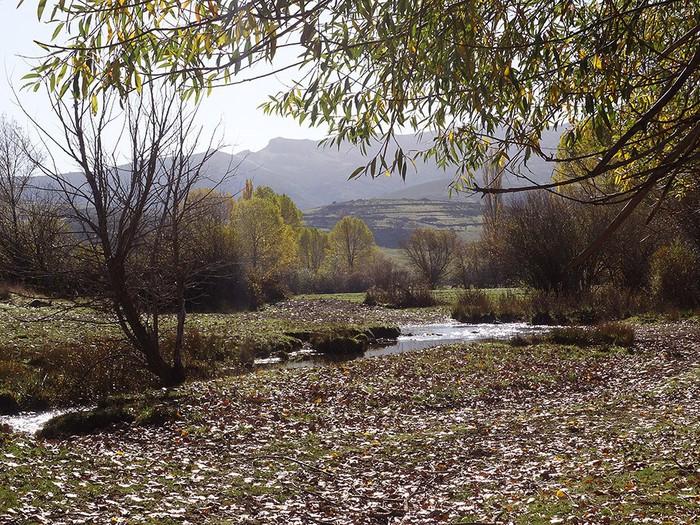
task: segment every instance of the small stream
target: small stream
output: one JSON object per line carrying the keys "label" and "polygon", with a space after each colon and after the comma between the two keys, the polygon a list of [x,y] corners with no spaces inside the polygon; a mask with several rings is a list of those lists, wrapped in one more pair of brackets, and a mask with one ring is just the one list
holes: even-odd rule
{"label": "small stream", "polygon": [[[309,347],[289,354],[289,359],[285,361],[279,358],[258,359],[254,363],[260,368],[294,368],[324,366],[334,363],[357,359],[390,355],[419,350],[447,344],[493,340],[507,340],[514,336],[538,333],[550,330],[551,326],[536,326],[523,323],[483,324],[467,324],[451,321],[446,323],[432,324],[408,325],[401,327],[401,334],[396,341],[391,341],[384,345],[373,345],[361,354],[333,356],[318,353]],[[7,424],[13,431],[33,434],[40,430],[46,422],[52,418],[74,409],[59,409],[42,412],[26,412],[11,416],[0,416],[0,425]]]}
{"label": "small stream", "polygon": [[34,434],[40,430],[50,419],[76,409],[56,409],[52,410],[39,412],[24,412],[10,416],[0,416],[0,425],[5,424],[9,426],[13,431],[30,434]]}
{"label": "small stream", "polygon": [[331,356],[319,353],[310,348],[304,348],[299,351],[290,353],[287,361],[277,358],[256,359],[255,364],[262,368],[296,368],[322,366],[334,363],[364,358],[390,355],[419,350],[448,344],[494,340],[506,340],[518,335],[524,335],[544,332],[551,329],[551,326],[530,325],[526,323],[509,323],[495,324],[491,323],[477,324],[467,324],[454,321],[449,321],[444,323],[408,325],[401,327],[401,334],[398,339],[383,345],[372,345],[364,353],[338,356]]}

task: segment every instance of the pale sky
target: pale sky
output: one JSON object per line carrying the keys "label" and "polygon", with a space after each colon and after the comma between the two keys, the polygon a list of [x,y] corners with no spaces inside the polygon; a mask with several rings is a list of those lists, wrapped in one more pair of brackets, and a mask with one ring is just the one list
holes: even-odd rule
{"label": "pale sky", "polygon": [[[199,122],[211,131],[219,124],[225,143],[234,151],[246,149],[257,150],[263,148],[271,138],[277,137],[321,139],[325,131],[298,125],[294,120],[265,115],[257,108],[267,95],[277,92],[290,78],[270,77],[237,86],[218,88],[203,103],[199,113]],[[12,117],[27,128],[30,124],[16,103],[12,90],[13,84],[23,106],[38,120],[43,121],[42,117],[51,118],[49,107],[42,94],[19,90],[21,77],[30,71],[31,65],[20,56],[36,56],[42,52],[32,41],[38,39],[49,40],[51,32],[47,26],[38,22],[36,16],[37,0],[25,0],[23,5],[17,9],[17,0],[0,0],[0,112]]]}

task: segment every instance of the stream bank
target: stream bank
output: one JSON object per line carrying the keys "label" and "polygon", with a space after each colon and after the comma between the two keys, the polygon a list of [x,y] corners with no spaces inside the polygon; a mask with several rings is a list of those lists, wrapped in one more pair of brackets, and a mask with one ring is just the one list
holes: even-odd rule
{"label": "stream bank", "polygon": [[[290,332],[285,335],[299,343],[290,347],[286,346],[276,355],[255,359],[255,368],[297,368],[327,366],[340,362],[412,352],[450,344],[489,341],[506,340],[512,337],[540,333],[552,327],[534,326],[523,323],[483,324],[467,324],[449,320],[449,322],[407,325],[400,327],[379,326],[367,329],[346,328],[341,330],[321,332]],[[52,419],[71,413],[83,413],[89,415],[89,409],[73,408],[36,412],[24,412],[11,416],[0,416],[0,425],[7,425],[11,431],[32,434],[39,432]]]}

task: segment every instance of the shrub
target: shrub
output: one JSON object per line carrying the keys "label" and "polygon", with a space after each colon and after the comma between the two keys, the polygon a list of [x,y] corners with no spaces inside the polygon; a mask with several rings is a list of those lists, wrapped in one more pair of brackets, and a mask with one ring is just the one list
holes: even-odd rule
{"label": "shrub", "polygon": [[407,271],[399,269],[392,265],[390,271],[375,280],[377,284],[369,289],[366,294],[364,303],[368,305],[383,305],[395,308],[428,307],[435,306],[437,302],[430,289],[423,283],[414,279]]}
{"label": "shrub", "polygon": [[580,242],[577,230],[578,221],[571,203],[563,199],[544,192],[530,194],[512,200],[502,206],[497,221],[489,227],[484,237],[488,243],[488,251],[494,260],[494,264],[499,267],[507,278],[520,281],[539,290],[576,291],[584,279],[581,271],[573,271],[569,263],[580,250]]}
{"label": "shrub", "polygon": [[237,344],[233,350],[235,353],[232,358],[240,368],[250,368],[253,364],[255,358],[278,357],[282,359],[286,359],[289,353],[300,349],[304,345],[302,340],[289,334],[283,334],[271,339],[261,339],[253,337],[247,337],[241,342]]}
{"label": "shrub", "polygon": [[154,379],[144,366],[136,364],[140,362],[140,357],[128,343],[119,339],[103,339],[90,341],[47,344],[37,352],[28,364],[35,369],[34,379],[22,386],[22,396],[28,406],[81,403],[92,403],[112,394],[137,390],[154,385]]}
{"label": "shrub", "polygon": [[557,324],[564,325],[568,324],[591,325],[606,321],[622,319],[638,314],[646,310],[647,302],[642,293],[631,290],[618,288],[611,285],[604,285],[576,295],[570,295],[551,292],[535,291],[529,293],[526,298],[530,321],[534,324],[546,325]]}
{"label": "shrub", "polygon": [[629,325],[623,323],[609,322],[597,326],[595,330],[597,335],[600,339],[616,346],[629,347],[633,345],[635,341],[635,333],[633,328]]}
{"label": "shrub", "polygon": [[592,314],[585,301],[581,301],[581,296],[575,297],[568,295],[553,292],[537,291],[532,291],[527,296],[527,308],[531,323],[539,325],[568,324],[593,324]]}
{"label": "shrub", "polygon": [[389,289],[385,289],[374,286],[367,291],[364,300],[364,304],[373,306],[376,305],[382,305],[395,308],[415,308],[435,306],[438,303],[429,289],[423,285],[415,284],[400,285],[396,284]]}
{"label": "shrub", "polygon": [[397,339],[401,335],[401,331],[398,327],[392,326],[373,326],[367,330],[374,340],[393,340]]}
{"label": "shrub", "polygon": [[[140,357],[126,341],[115,338],[78,342],[48,343],[33,351],[23,350],[19,352],[12,347],[0,348],[0,354],[8,358],[0,360],[0,391],[12,392],[21,408],[39,410],[54,406],[98,403],[110,396],[139,391],[156,386],[155,378],[147,370]],[[183,360],[190,374],[199,377],[212,376],[224,360],[230,368],[244,369],[252,365],[256,348],[244,342],[235,343],[218,334],[204,334],[195,329],[188,329],[185,333]],[[162,352],[171,352],[174,345],[174,334],[170,333],[162,343]]]}
{"label": "shrub", "polygon": [[[650,258],[658,243],[658,236],[647,223],[647,218],[642,211],[633,212],[618,230],[583,264],[570,264],[575,257],[597,239],[620,211],[622,205],[592,206],[543,192],[535,192],[505,201],[496,207],[498,212],[490,218],[487,214],[479,252],[489,259],[489,267],[497,271],[499,282],[519,282],[536,289],[575,295],[599,283],[612,283],[623,288],[639,290],[646,284]],[[587,192],[577,194],[582,188],[573,191],[584,201],[588,199]],[[475,254],[470,260],[478,261]]]}
{"label": "shrub", "polygon": [[74,435],[95,433],[120,423],[131,423],[134,419],[133,413],[123,408],[98,408],[88,411],[70,412],[53,418],[46,423],[42,430],[38,433],[38,437],[48,439],[55,439]]}
{"label": "shrub", "polygon": [[452,317],[461,322],[471,323],[488,322],[492,322],[496,320],[495,307],[494,303],[486,293],[477,289],[467,289],[461,293],[452,309]]}
{"label": "shrub", "polygon": [[647,295],[639,291],[627,288],[622,288],[607,284],[593,288],[584,298],[598,314],[601,321],[608,320],[623,319],[643,312],[648,310],[650,306]]}
{"label": "shrub", "polygon": [[162,405],[145,407],[136,417],[134,421],[136,425],[143,426],[162,426],[167,423],[176,420],[180,417],[178,410],[174,407]]}
{"label": "shrub", "polygon": [[259,309],[268,303],[275,303],[289,297],[290,293],[280,276],[261,278],[252,275],[248,277],[247,296],[248,308],[255,310]]}
{"label": "shrub", "polygon": [[7,359],[0,361],[0,389],[13,393],[21,408],[25,409],[40,410],[51,406],[77,404],[91,404],[113,394],[137,390],[154,385],[153,376],[142,366],[133,364],[138,357],[127,343],[118,339],[106,339],[81,342],[51,342],[34,349],[25,348],[20,351],[12,346],[0,348],[0,353]]}
{"label": "shrub", "polygon": [[680,308],[692,308],[700,305],[700,258],[694,249],[677,238],[673,243],[659,248],[652,257],[651,268],[651,288],[652,294],[659,306],[672,306]]}
{"label": "shrub", "polygon": [[[190,328],[185,331],[184,338],[183,351],[186,357],[186,361],[190,363],[194,361],[213,362],[220,362],[225,360],[232,353],[227,350],[224,339],[220,335],[214,334],[204,334],[195,328]],[[166,348],[174,344],[174,334],[171,334],[166,341]]]}
{"label": "shrub", "polygon": [[514,347],[522,347],[539,344],[545,342],[546,339],[542,336],[538,335],[515,335],[509,339],[509,344]]}
{"label": "shrub", "polygon": [[475,323],[493,322],[497,321],[510,322],[525,319],[528,314],[528,298],[509,291],[493,298],[484,291],[476,289],[467,289],[461,293],[452,309],[452,317],[462,322]]}
{"label": "shrub", "polygon": [[584,327],[576,326],[555,328],[545,334],[519,335],[515,336],[509,340],[511,346],[519,347],[547,343],[551,343],[583,347],[590,346],[608,346],[631,347],[635,341],[635,336],[633,328],[627,324],[610,322],[601,324],[594,327]]}
{"label": "shrub", "polygon": [[311,347],[320,352],[325,354],[336,355],[359,353],[363,352],[368,346],[370,341],[370,334],[357,329],[347,328],[338,328],[340,329],[311,334],[309,341]]}
{"label": "shrub", "polygon": [[[255,355],[253,347],[246,342],[239,344],[234,344],[219,334],[205,334],[195,328],[188,328],[184,333],[183,352],[184,364],[190,374],[201,376],[210,375],[217,365],[224,361],[228,364],[242,369],[252,365]],[[175,333],[169,333],[163,343],[163,352],[171,352],[174,347]]]}
{"label": "shrub", "polygon": [[306,268],[298,268],[286,277],[286,281],[292,291],[297,294],[312,293],[348,293],[365,292],[373,286],[383,289],[388,290],[396,280],[406,279],[407,272],[398,266],[393,260],[377,250],[373,250],[369,257],[362,261],[362,264],[351,270],[347,269],[336,259],[327,259],[324,265],[316,271]]}
{"label": "shrub", "polygon": [[321,281],[321,277],[316,271],[306,268],[299,268],[297,271],[290,274],[290,281],[289,283],[291,291],[296,294],[301,294],[318,293],[322,288]]}
{"label": "shrub", "polygon": [[510,291],[493,298],[483,291],[474,289],[466,290],[460,295],[452,310],[452,317],[460,321],[471,323],[500,321],[511,322],[518,320],[528,320],[535,325],[560,325],[577,324],[592,325],[600,322],[624,318],[643,312],[646,306],[642,294],[637,292],[619,289],[612,286],[596,287],[589,292],[573,295],[542,291],[530,291],[524,294],[517,294]]}
{"label": "shrub", "polygon": [[368,344],[367,339],[360,336],[355,337],[345,336],[342,335],[337,337],[322,339],[313,344],[314,349],[325,354],[348,354],[361,353],[367,348]]}
{"label": "shrub", "polygon": [[590,328],[574,327],[556,328],[552,330],[548,337],[552,342],[559,344],[582,346],[586,346],[609,345],[627,347],[631,346],[634,342],[635,338],[634,331],[630,326],[619,323],[606,323]]}
{"label": "shrub", "polygon": [[428,307],[435,306],[437,303],[430,289],[423,285],[410,285],[406,287],[398,290],[398,296],[393,304],[399,308],[424,307]]}
{"label": "shrub", "polygon": [[527,317],[527,302],[526,298],[511,291],[507,291],[499,295],[496,302],[497,306],[497,316],[499,321],[506,322],[511,322],[523,319]]}

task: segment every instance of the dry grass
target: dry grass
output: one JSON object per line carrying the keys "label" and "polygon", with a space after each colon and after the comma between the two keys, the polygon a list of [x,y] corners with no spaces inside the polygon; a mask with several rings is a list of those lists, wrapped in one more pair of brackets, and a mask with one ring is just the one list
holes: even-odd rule
{"label": "dry grass", "polygon": [[395,308],[418,308],[435,306],[437,302],[435,297],[429,288],[417,285],[407,285],[403,286],[394,286],[387,290],[377,287],[373,287],[368,290],[365,295],[364,304],[374,306],[379,305],[383,305]]}
{"label": "dry grass", "polygon": [[642,294],[609,286],[601,286],[574,296],[541,291],[533,291],[523,294],[508,292],[496,296],[492,296],[479,289],[465,290],[458,298],[452,309],[453,318],[465,322],[490,322],[497,321],[508,322],[518,320],[545,325],[593,325],[603,322],[622,319],[650,310],[650,305]]}
{"label": "dry grass", "polygon": [[510,342],[512,346],[526,346],[543,343],[552,343],[560,345],[583,347],[599,346],[604,347],[623,347],[628,348],[635,344],[635,333],[633,327],[625,323],[613,322],[606,322],[593,327],[570,326],[553,328],[550,332],[543,335],[519,336],[512,338]]}

